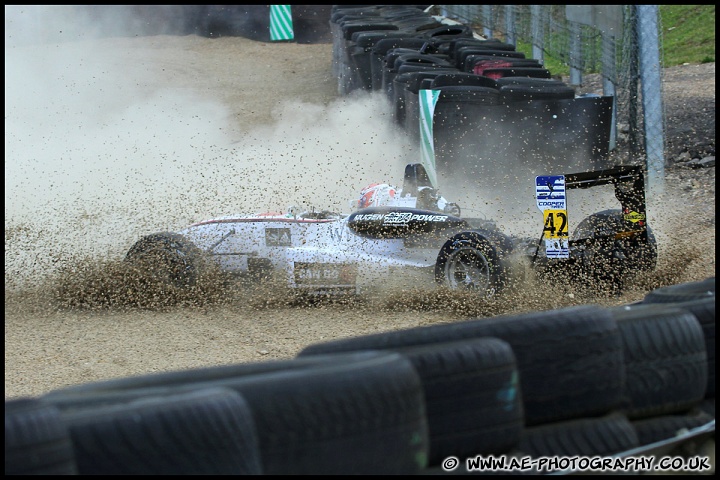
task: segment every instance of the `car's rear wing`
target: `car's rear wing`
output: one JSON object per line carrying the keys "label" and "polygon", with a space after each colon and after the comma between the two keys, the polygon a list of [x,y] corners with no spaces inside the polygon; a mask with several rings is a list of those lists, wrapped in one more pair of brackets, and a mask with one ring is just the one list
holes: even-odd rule
{"label": "car's rear wing", "polygon": [[[645,243],[649,242],[646,210],[645,187],[645,176],[642,166],[627,166],[622,165],[600,170],[553,176],[536,176],[536,195],[538,208],[543,212],[543,232],[539,240],[536,252],[533,258],[536,260],[540,251],[544,251],[543,257],[550,259],[569,259],[574,257],[574,253],[598,243],[605,244],[619,240],[629,240]],[[572,239],[570,239],[567,214],[566,191],[576,189],[585,189],[608,185],[614,186],[614,195],[621,205],[620,215],[609,215],[604,212],[599,212],[581,223],[576,229]],[[544,242],[545,248],[541,249]]]}
{"label": "car's rear wing", "polygon": [[565,189],[583,189],[612,184],[615,186],[615,196],[621,203],[623,213],[627,215],[635,212],[642,217],[641,223],[645,224],[646,205],[645,190],[645,176],[642,166],[617,166],[597,171],[569,174],[565,175]]}

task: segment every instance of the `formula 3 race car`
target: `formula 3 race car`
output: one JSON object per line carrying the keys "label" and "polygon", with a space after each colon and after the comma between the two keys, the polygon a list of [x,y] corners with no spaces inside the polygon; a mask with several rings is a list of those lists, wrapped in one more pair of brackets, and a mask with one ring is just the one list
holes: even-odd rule
{"label": "formula 3 race car", "polygon": [[[516,265],[531,265],[538,274],[562,275],[587,282],[603,281],[619,287],[637,272],[655,268],[657,256],[656,240],[647,224],[643,169],[636,166],[619,166],[599,171],[536,177],[536,201],[543,218],[536,238],[519,238],[502,233],[492,220],[462,217],[459,205],[446,201],[433,186],[422,164],[406,165],[402,190],[384,204],[359,208],[349,214],[321,212],[239,215],[201,221],[177,232],[154,233],[140,239],[127,251],[126,260],[132,262],[152,260],[153,273],[178,287],[194,285],[205,261],[211,260],[229,277],[260,279],[274,277],[294,291],[315,294],[361,294],[392,285],[445,287],[454,290],[471,290],[489,299],[523,276],[513,271]],[[575,189],[585,189],[602,185],[612,185],[620,208],[600,211],[585,217],[569,235],[565,191]]]}

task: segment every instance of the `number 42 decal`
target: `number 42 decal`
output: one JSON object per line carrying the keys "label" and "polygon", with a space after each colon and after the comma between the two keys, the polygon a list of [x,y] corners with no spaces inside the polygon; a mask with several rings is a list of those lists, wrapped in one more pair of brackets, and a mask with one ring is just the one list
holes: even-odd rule
{"label": "number 42 decal", "polygon": [[567,210],[544,210],[544,217],[543,237],[546,239],[551,239],[568,238],[568,225]]}

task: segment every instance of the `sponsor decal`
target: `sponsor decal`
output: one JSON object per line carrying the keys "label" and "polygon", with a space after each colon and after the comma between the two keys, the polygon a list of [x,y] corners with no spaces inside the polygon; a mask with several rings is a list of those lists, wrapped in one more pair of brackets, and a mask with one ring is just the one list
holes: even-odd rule
{"label": "sponsor decal", "polygon": [[542,210],[551,209],[563,209],[565,205],[565,200],[556,201],[548,200],[538,200],[537,203],[538,207]]}
{"label": "sponsor decal", "polygon": [[295,282],[300,286],[354,286],[356,281],[357,273],[357,266],[345,264],[322,263],[294,262],[294,272]]}
{"label": "sponsor decal", "polygon": [[536,199],[538,208],[542,211],[549,209],[566,209],[566,198],[565,179],[564,175],[559,175],[555,176],[536,176]]}
{"label": "sponsor decal", "polygon": [[624,214],[624,219],[633,223],[638,223],[636,222],[644,221],[646,217],[645,214],[637,213],[639,212],[632,211],[632,212]]}
{"label": "sponsor decal", "polygon": [[292,245],[290,229],[288,228],[265,228],[265,240],[266,246],[271,247],[279,246],[286,247]]}
{"label": "sponsor decal", "polygon": [[353,217],[357,221],[378,221],[383,219],[384,218],[384,214],[360,214]]}
{"label": "sponsor decal", "polygon": [[392,225],[402,225],[407,224],[413,221],[432,222],[443,222],[448,219],[448,215],[422,214],[414,214],[410,212],[390,212],[386,214],[361,214],[354,217],[356,221],[382,221],[383,224]]}
{"label": "sponsor decal", "polygon": [[536,176],[536,201],[538,209],[542,212],[544,217],[543,236],[546,248],[545,252],[547,258],[569,258],[568,223],[566,196],[566,184],[564,175],[555,176]]}

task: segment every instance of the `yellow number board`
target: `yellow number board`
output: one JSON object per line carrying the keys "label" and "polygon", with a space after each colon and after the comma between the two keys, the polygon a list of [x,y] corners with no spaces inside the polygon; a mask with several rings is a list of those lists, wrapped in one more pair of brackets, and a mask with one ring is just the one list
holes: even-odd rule
{"label": "yellow number board", "polygon": [[561,209],[555,210],[543,210],[544,218],[543,238],[548,239],[568,239],[568,221],[567,210]]}

